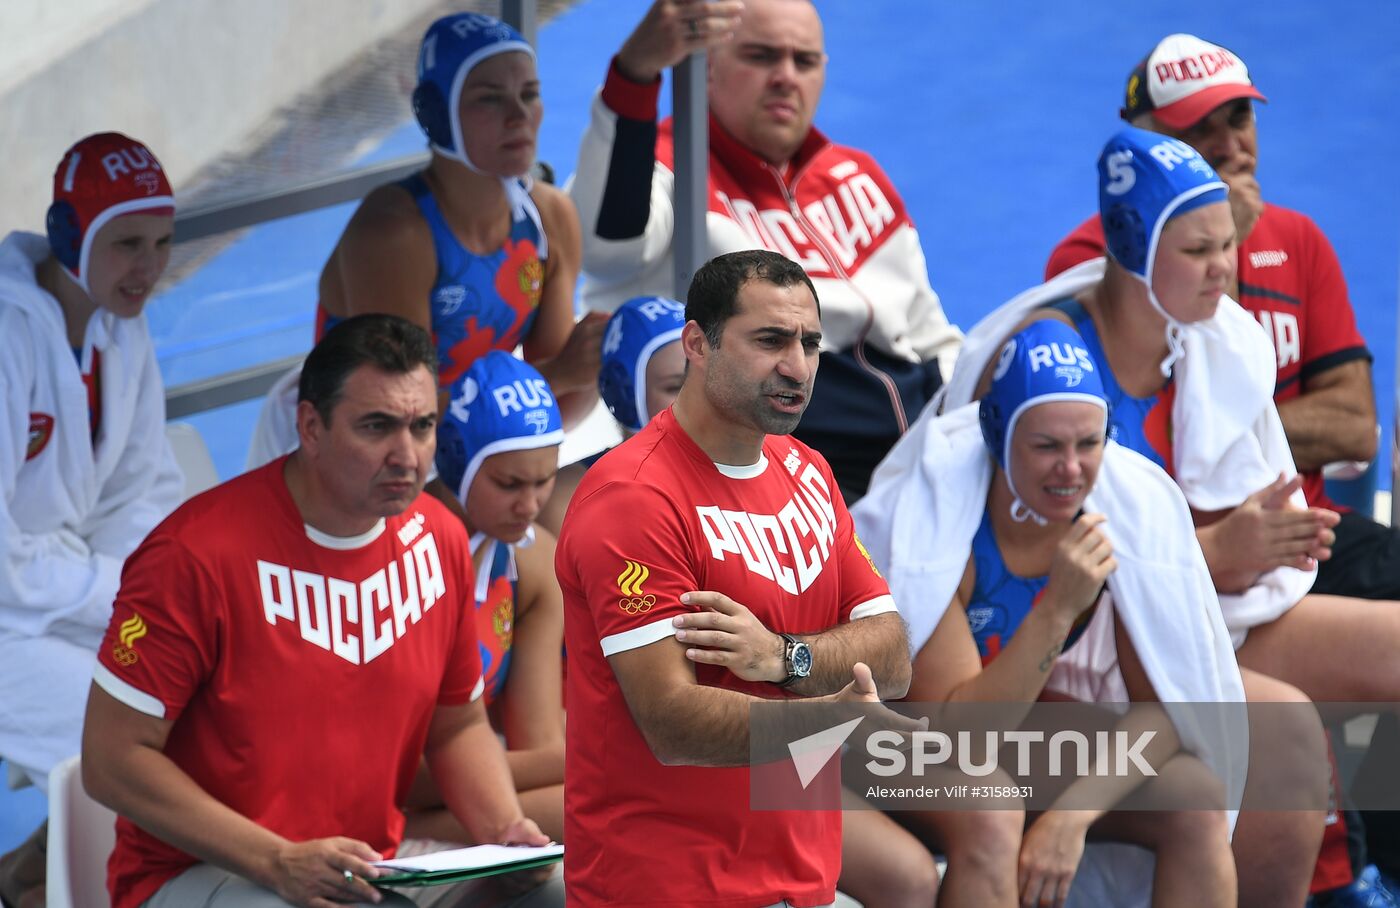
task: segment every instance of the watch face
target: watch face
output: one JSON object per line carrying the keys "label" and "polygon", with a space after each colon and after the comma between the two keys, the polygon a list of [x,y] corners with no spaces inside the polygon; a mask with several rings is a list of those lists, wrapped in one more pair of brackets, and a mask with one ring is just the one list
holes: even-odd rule
{"label": "watch face", "polygon": [[791,670],[793,675],[797,677],[808,677],[812,667],[812,657],[810,648],[806,643],[798,642],[794,644],[791,659]]}

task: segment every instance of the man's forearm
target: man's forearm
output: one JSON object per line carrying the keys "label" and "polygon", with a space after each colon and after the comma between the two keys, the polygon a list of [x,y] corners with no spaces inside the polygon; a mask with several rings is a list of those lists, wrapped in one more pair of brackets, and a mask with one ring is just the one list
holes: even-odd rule
{"label": "man's forearm", "polygon": [[521,818],[522,812],[505,754],[488,722],[483,720],[463,724],[437,744],[431,742],[425,753],[427,764],[446,806],[478,843],[498,843],[507,827]]}
{"label": "man's forearm", "polygon": [[1298,470],[1305,471],[1319,469],[1329,463],[1340,461],[1368,461],[1375,457],[1378,439],[1373,408],[1367,405],[1369,400],[1357,401],[1354,396],[1339,388],[1307,393],[1291,400],[1278,403],[1277,408]]}
{"label": "man's forearm", "polygon": [[219,866],[270,888],[276,856],[288,841],[216,800],[162,752],[139,745],[95,760],[93,754],[84,754],[84,782],[93,797],[159,839],[203,861]]}
{"label": "man's forearm", "polygon": [[650,223],[657,135],[656,102],[660,84],[635,83],[612,65],[599,98],[595,99],[590,126],[581,145],[577,173],[569,191],[577,206],[583,234],[586,269],[591,270],[588,251],[598,245],[594,240],[623,241],[641,237]]}
{"label": "man's forearm", "polygon": [[[734,767],[748,765],[750,761],[749,707],[759,699],[735,691],[698,685],[684,693],[684,703],[677,703],[669,718],[656,717],[657,721],[647,724],[656,731],[646,736],[653,752],[663,764],[711,767]],[[686,716],[685,721],[676,721],[677,716]]]}
{"label": "man's forearm", "polygon": [[803,696],[819,696],[837,692],[852,681],[852,665],[861,661],[871,668],[881,699],[900,699],[906,694],[911,679],[911,670],[907,636],[903,621],[896,612],[888,612],[838,625],[820,633],[794,635],[811,647],[813,659],[812,674],[795,682],[788,689]]}

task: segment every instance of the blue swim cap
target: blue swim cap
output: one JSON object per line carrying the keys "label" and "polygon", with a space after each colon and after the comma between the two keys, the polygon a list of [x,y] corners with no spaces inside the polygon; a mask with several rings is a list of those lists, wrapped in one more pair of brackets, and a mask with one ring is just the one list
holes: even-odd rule
{"label": "blue swim cap", "polygon": [[686,321],[682,302],[658,296],[632,298],[620,306],[609,320],[604,337],[598,383],[601,397],[617,421],[632,431],[640,431],[647,419],[645,371],[652,355],[667,344],[679,340]]}
{"label": "blue swim cap", "polygon": [[1012,337],[1003,345],[994,370],[991,387],[979,404],[979,419],[985,443],[993,457],[1006,473],[1015,501],[1012,510],[1014,517],[1019,509],[1041,519],[1022,504],[1012,482],[1009,466],[1010,447],[1016,423],[1023,413],[1035,406],[1056,401],[1092,402],[1104,410],[1106,432],[1108,420],[1108,402],[1097,365],[1089,353],[1082,338],[1074,328],[1056,319],[1045,319],[1033,323]]}
{"label": "blue swim cap", "polygon": [[1142,129],[1126,127],[1109,140],[1098,161],[1100,213],[1108,255],[1146,286],[1149,303],[1167,322],[1166,336],[1170,353],[1160,365],[1162,375],[1170,375],[1172,364],[1183,355],[1180,323],[1163,308],[1152,287],[1152,273],[1160,236],[1168,220],[1201,206],[1228,200],[1228,187],[1197,151],[1184,142]]}
{"label": "blue swim cap", "polygon": [[534,48],[513,27],[492,16],[476,13],[461,13],[440,18],[429,27],[422,41],[417,67],[418,84],[413,94],[413,105],[416,117],[434,150],[480,172],[466,155],[459,114],[462,87],[471,69],[484,60],[499,54],[516,51],[525,53],[535,60]]}
{"label": "blue swim cap", "polygon": [[1104,148],[1098,162],[1100,215],[1109,254],[1123,267],[1149,283],[1160,232],[1171,218],[1207,204],[1227,201],[1227,186],[1199,153],[1188,144],[1147,130],[1129,127],[1116,134]]}
{"label": "blue swim cap", "polygon": [[436,464],[440,478],[465,502],[471,484],[483,461],[492,454],[545,447],[562,443],[564,436],[560,412],[548,383],[535,368],[499,349],[479,358],[451,388],[449,405],[438,428]]}

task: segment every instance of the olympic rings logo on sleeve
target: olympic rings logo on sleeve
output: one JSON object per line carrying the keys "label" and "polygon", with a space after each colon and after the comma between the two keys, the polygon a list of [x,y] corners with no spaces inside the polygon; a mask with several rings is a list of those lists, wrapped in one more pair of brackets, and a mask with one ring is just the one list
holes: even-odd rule
{"label": "olympic rings logo on sleeve", "polygon": [[624,569],[617,579],[618,587],[622,597],[619,601],[619,607],[630,616],[647,612],[655,605],[656,600],[654,596],[644,592],[642,584],[648,579],[650,572],[646,566],[629,560],[624,562]]}

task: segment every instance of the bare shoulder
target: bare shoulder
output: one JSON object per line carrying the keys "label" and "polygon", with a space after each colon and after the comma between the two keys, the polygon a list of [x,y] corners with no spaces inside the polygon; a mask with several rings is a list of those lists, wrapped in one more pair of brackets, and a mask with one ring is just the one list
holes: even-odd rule
{"label": "bare shoulder", "polygon": [[351,243],[370,242],[380,245],[400,246],[406,244],[420,245],[426,241],[431,245],[431,232],[411,195],[398,184],[386,184],[375,189],[362,201],[346,228],[345,239]]}
{"label": "bare shoulder", "polygon": [[1033,324],[1043,321],[1054,320],[1074,328],[1075,323],[1071,317],[1060,309],[1051,307],[1042,307],[1031,312],[1020,322],[1016,325],[1011,334],[1018,333]]}
{"label": "bare shoulder", "polygon": [[571,198],[556,186],[543,183],[536,183],[531,190],[531,196],[540,212],[547,233],[554,234],[561,230],[567,230],[577,233],[579,228],[577,210]]}

